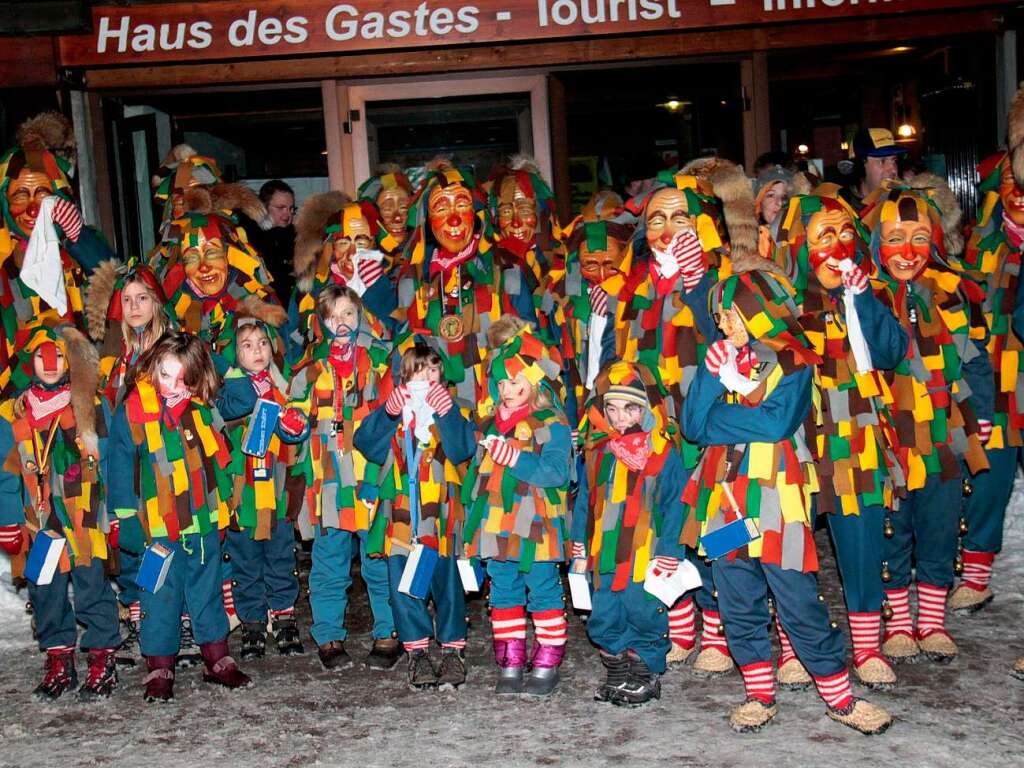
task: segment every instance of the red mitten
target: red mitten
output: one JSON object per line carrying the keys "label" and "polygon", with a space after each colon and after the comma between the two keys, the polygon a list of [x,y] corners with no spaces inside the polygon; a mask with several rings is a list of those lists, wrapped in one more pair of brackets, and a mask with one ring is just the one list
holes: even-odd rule
{"label": "red mitten", "polygon": [[979,438],[983,444],[987,444],[992,434],[992,422],[988,420],[980,419],[978,420],[979,430]]}
{"label": "red mitten", "polygon": [[67,239],[73,242],[77,242],[80,235],[83,224],[81,214],[75,205],[63,198],[58,198],[53,209],[53,221],[60,227]]}
{"label": "red mitten", "polygon": [[504,440],[498,439],[494,439],[488,443],[487,449],[495,463],[502,466],[510,467],[515,466],[522,451]]}
{"label": "red mitten", "polygon": [[868,277],[860,267],[854,266],[852,268],[842,273],[841,277],[843,285],[854,295],[858,295],[866,291],[868,287]]}
{"label": "red mitten", "polygon": [[654,557],[654,573],[657,575],[668,577],[675,573],[679,565],[679,560],[672,557],[662,556]]}
{"label": "red mitten", "polygon": [[367,290],[371,287],[382,277],[384,270],[382,261],[368,259],[360,262],[359,266],[360,276]]}
{"label": "red mitten", "polygon": [[23,545],[23,533],[22,526],[18,525],[7,525],[5,526],[0,526],[0,548],[9,555],[13,556],[17,555],[22,551]]}
{"label": "red mitten", "polygon": [[301,434],[305,427],[305,416],[301,410],[293,407],[290,407],[285,409],[280,421],[281,428],[288,434],[296,436]]}
{"label": "red mitten", "polygon": [[600,285],[591,285],[589,289],[589,293],[591,304],[591,309],[594,314],[603,316],[607,314],[608,310],[608,296],[605,290]]}
{"label": "red mitten", "polygon": [[717,376],[721,368],[729,359],[728,342],[725,340],[718,340],[711,345],[708,349],[705,356],[704,363],[709,372]]}
{"label": "red mitten", "polygon": [[385,409],[388,414],[393,417],[397,417],[401,415],[403,408],[409,399],[408,389],[403,385],[392,390],[385,403]]}
{"label": "red mitten", "polygon": [[453,405],[453,400],[446,387],[439,383],[434,382],[429,387],[425,397],[425,401],[435,412],[439,416],[445,416],[451,409]]}
{"label": "red mitten", "polygon": [[703,250],[698,237],[692,231],[681,231],[673,239],[670,245],[670,251],[680,268],[684,289],[688,291],[693,289],[700,281],[706,271]]}
{"label": "red mitten", "polygon": [[107,536],[109,549],[118,550],[119,544],[120,520],[115,517],[110,524],[110,529]]}

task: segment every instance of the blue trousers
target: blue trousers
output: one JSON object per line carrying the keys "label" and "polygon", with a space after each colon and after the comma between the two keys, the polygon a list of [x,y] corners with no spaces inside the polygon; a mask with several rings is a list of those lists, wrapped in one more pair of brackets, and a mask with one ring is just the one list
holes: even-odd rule
{"label": "blue trousers", "polygon": [[118,601],[125,606],[129,606],[140,599],[140,591],[136,583],[136,578],[142,555],[131,552],[119,550],[120,570],[116,579],[119,590],[117,596]]}
{"label": "blue trousers", "polygon": [[[440,557],[433,574],[427,599],[419,599],[397,591],[408,557],[403,554],[393,554],[387,558],[392,609],[399,639],[404,643],[434,637],[442,644],[466,638],[466,612],[464,592],[455,557]],[[427,602],[433,598],[435,618],[431,618]]]}
{"label": "blue trousers", "polygon": [[[881,574],[883,555],[885,508],[877,505],[861,506],[859,515],[844,515],[836,502],[837,513],[826,515],[828,525],[834,544],[848,611],[859,613],[880,611],[884,596]],[[823,488],[820,493],[834,493],[831,489]]]}
{"label": "blue trousers", "polygon": [[900,500],[899,510],[890,515],[895,533],[891,539],[884,539],[883,555],[888,564],[892,579],[885,587],[892,589],[910,586],[912,562],[916,569],[917,581],[940,587],[950,587],[954,579],[954,564],[957,554],[962,495],[960,478],[942,481],[938,475],[931,475],[923,488],[909,492],[907,498]]}
{"label": "blue trousers", "polygon": [[[104,570],[104,561],[94,557],[88,566],[82,565],[72,568],[69,573],[56,572],[50,585],[38,586],[29,581],[29,593],[33,606],[40,650],[61,646],[76,646],[78,622],[85,626],[81,647],[88,649],[105,649],[118,647],[121,641],[116,600]],[[73,587],[74,599],[73,608],[68,595],[69,584]]]}
{"label": "blue trousers", "polygon": [[230,572],[235,609],[240,620],[244,622],[266,622],[268,610],[283,610],[293,607],[298,597],[299,587],[298,579],[295,574],[294,529],[290,523],[279,521],[272,528],[270,540],[255,541],[249,531],[227,531],[225,550],[229,558]]}
{"label": "blue trousers", "polygon": [[559,573],[559,562],[535,562],[529,571],[524,573],[519,572],[519,562],[491,560],[487,561],[486,568],[491,580],[490,602],[493,608],[508,608],[525,605],[530,613],[565,608],[565,600]]}
{"label": "blue trousers", "polygon": [[702,612],[706,610],[714,612],[719,612],[717,599],[714,594],[714,585],[712,573],[712,567],[705,562],[705,558],[697,554],[695,550],[688,549],[688,559],[696,566],[702,581],[702,586],[689,595],[693,595],[698,606]]}
{"label": "blue trousers", "polygon": [[671,648],[668,632],[668,619],[666,606],[643,590],[643,582],[630,582],[625,590],[613,592],[610,587],[612,581],[610,577],[602,581],[592,597],[592,613],[586,625],[588,635],[594,644],[612,654],[618,654],[627,650],[635,652],[653,673],[660,674],[666,670],[666,656]]}
{"label": "blue trousers", "polygon": [[389,596],[388,565],[384,558],[368,558],[365,546],[367,531],[355,533],[331,528],[324,532],[316,525],[312,550],[312,564],[309,580],[310,599],[313,618],[311,633],[316,643],[321,646],[333,641],[344,641],[348,635],[345,623],[345,617],[348,601],[348,590],[352,582],[351,570],[354,545],[360,544],[361,574],[367,588],[374,624],[372,634],[375,639],[391,638],[396,633]]}
{"label": "blue trousers", "polygon": [[722,558],[713,562],[714,581],[719,595],[718,599],[730,652],[740,667],[757,662],[770,661],[772,652],[769,636],[770,616],[767,601],[768,589],[773,593],[778,618],[789,636],[796,655],[811,675],[817,677],[834,675],[845,669],[845,642],[839,630],[831,627],[828,610],[825,604],[818,600],[818,584],[816,574],[783,569],[757,560],[729,560]]}
{"label": "blue trousers", "polygon": [[970,480],[974,492],[964,500],[964,513],[968,528],[963,544],[966,550],[998,554],[1002,548],[1005,511],[1011,495],[1016,471],[1018,447],[986,450],[990,466],[989,470],[981,472]]}
{"label": "blue trousers", "polygon": [[211,531],[204,536],[198,533],[184,535],[176,543],[165,537],[158,537],[153,540],[173,551],[173,558],[163,585],[156,593],[140,590],[142,617],[140,632],[141,653],[146,656],[173,656],[179,651],[181,614],[188,613],[191,618],[195,640],[200,645],[224,639],[228,634],[229,628],[223,601],[221,570],[221,549],[218,531]]}

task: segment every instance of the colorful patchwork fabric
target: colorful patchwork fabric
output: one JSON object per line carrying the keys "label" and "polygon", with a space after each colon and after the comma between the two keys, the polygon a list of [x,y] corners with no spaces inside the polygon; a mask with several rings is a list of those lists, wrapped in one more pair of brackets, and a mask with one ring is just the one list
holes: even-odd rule
{"label": "colorful patchwork fabric", "polygon": [[[539,488],[517,479],[510,468],[494,463],[489,453],[482,446],[471,463],[462,488],[462,502],[465,506],[466,521],[463,536],[468,557],[518,562],[521,573],[529,571],[533,562],[564,561],[568,535],[566,520],[567,485],[559,488]],[[525,454],[539,454],[550,439],[552,425],[559,424],[567,427],[564,415],[554,408],[534,412],[517,424],[508,442]],[[483,436],[500,435],[493,417],[483,422]]]}
{"label": "colorful patchwork fabric", "polygon": [[374,509],[372,505],[358,494],[363,481],[375,487],[379,482],[379,466],[369,463],[353,446],[353,435],[364,417],[386,399],[392,386],[389,368],[390,346],[366,332],[361,332],[356,339],[355,358],[351,372],[343,374],[329,360],[331,342],[327,339],[309,348],[305,356],[294,368],[289,392],[290,404],[305,412],[310,424],[310,438],[299,450],[288,487],[294,504],[301,504],[297,522],[304,535],[310,535],[314,526],[352,531],[369,530]]}
{"label": "colorful patchwork fabric", "polygon": [[1003,164],[1009,161],[1004,154],[991,160],[980,168],[983,180],[979,188],[983,198],[978,221],[969,240],[962,262],[953,264],[954,268],[960,267],[977,283],[986,288],[982,308],[989,331],[987,347],[993,369],[995,398],[991,438],[986,444],[988,448],[1021,447],[1024,441],[1024,345],[1012,328],[1012,318],[1021,268],[1022,248],[1013,246],[1007,234],[998,187]]}
{"label": "colorful patchwork fabric", "polygon": [[[795,434],[777,443],[756,442],[740,445],[713,445],[706,448],[683,493],[682,499],[688,513],[680,542],[701,552],[700,541],[702,537],[740,519],[754,520],[761,535],[729,554],[729,558],[757,559],[785,569],[806,572],[818,571],[818,563],[812,525],[813,514],[812,495],[818,491],[818,481],[812,456],[806,444],[804,431],[801,427]],[[784,375],[783,365],[774,362],[758,365],[752,378],[763,383],[754,399],[727,394],[727,403],[751,404],[768,399]],[[755,342],[754,349],[759,360],[770,359],[771,350]]]}
{"label": "colorful patchwork fabric", "polygon": [[139,515],[148,538],[166,537],[176,542],[184,534],[203,533],[228,527],[230,519],[229,503],[232,493],[232,480],[227,471],[231,457],[224,435],[224,424],[217,410],[194,398],[173,427],[162,417],[160,400],[154,387],[147,379],[141,379],[124,402],[133,442],[140,454],[137,466],[140,503]]}
{"label": "colorful patchwork fabric", "polygon": [[[109,527],[104,490],[97,456],[83,456],[77,440],[78,431],[72,406],[65,407],[48,428],[38,429],[32,426],[23,408],[16,407],[15,400],[9,400],[0,405],[0,418],[10,422],[15,446],[4,459],[3,471],[19,477],[25,502],[25,520],[30,530],[48,530],[62,534],[69,543],[61,557],[60,568],[64,572],[75,566],[89,567],[93,558],[108,559],[107,538]],[[106,438],[105,423],[101,403],[96,399],[96,425],[100,439]],[[40,455],[46,456],[40,476]],[[52,446],[47,454],[45,449],[48,444]]]}
{"label": "colorful patchwork fabric", "polygon": [[[461,494],[466,466],[454,464],[446,455],[437,425],[432,425],[430,443],[416,445],[416,437],[400,423],[392,440],[389,456],[380,471],[378,520],[384,518],[380,551],[390,555],[396,543],[411,548],[416,541],[424,541],[436,549],[441,557],[462,556],[462,538],[465,515]],[[410,496],[411,460],[419,452],[419,461],[414,470],[418,488],[418,517],[414,531]],[[408,456],[407,441],[413,452],[413,456]]]}
{"label": "colorful patchwork fabric", "polygon": [[[622,591],[632,582],[642,582],[664,532],[666,511],[660,506],[658,493],[661,476],[670,468],[666,462],[680,460],[676,450],[679,444],[678,430],[669,423],[664,395],[651,374],[641,366],[616,361],[595,380],[595,397],[590,401],[581,430],[585,447],[585,470],[587,494],[586,550],[595,588],[610,578],[612,591]],[[617,459],[609,447],[610,441],[619,436],[607,421],[604,414],[604,396],[610,386],[636,384],[639,379],[651,404],[646,416],[650,421],[642,424],[650,453],[644,467],[638,471]]]}

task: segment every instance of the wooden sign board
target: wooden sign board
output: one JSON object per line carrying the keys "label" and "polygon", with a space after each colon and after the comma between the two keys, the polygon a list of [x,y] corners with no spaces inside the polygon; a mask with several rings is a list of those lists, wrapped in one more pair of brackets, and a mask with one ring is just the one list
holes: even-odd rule
{"label": "wooden sign board", "polygon": [[293,0],[289,2],[240,2],[235,0],[93,7],[93,32],[59,38],[59,56],[62,66],[83,67],[327,54],[609,35],[622,35],[735,26],[755,26],[814,21],[1008,5],[994,0],[347,0]]}

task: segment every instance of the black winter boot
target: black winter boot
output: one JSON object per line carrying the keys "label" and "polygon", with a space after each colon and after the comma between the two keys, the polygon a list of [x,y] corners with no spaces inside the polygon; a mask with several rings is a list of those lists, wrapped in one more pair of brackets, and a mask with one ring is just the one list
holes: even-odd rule
{"label": "black winter boot", "polygon": [[616,695],[625,687],[628,677],[629,663],[626,652],[614,655],[601,650],[600,655],[601,661],[606,670],[607,676],[605,683],[596,690],[593,700],[601,702],[611,702]]}
{"label": "black winter boot", "polygon": [[261,622],[242,622],[242,630],[240,656],[245,662],[264,658],[266,645],[266,624]]}
{"label": "black winter boot", "polygon": [[628,656],[628,674],[626,684],[619,688],[611,700],[614,705],[632,707],[639,706],[652,700],[660,698],[661,689],[659,676],[652,673],[640,657],[630,652]]}
{"label": "black winter boot", "polygon": [[295,656],[304,654],[305,650],[296,620],[292,617],[286,617],[282,616],[274,619],[272,623],[272,630],[279,654],[285,656]]}

